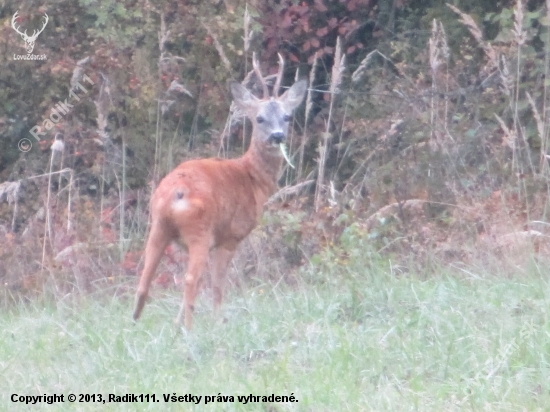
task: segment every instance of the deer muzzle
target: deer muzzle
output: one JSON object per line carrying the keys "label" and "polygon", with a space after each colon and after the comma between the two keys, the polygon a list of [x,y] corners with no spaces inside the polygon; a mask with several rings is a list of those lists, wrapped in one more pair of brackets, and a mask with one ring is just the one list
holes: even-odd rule
{"label": "deer muzzle", "polygon": [[285,138],[285,134],[282,132],[273,132],[275,133],[271,133],[268,139],[270,143],[275,144],[273,145],[278,145],[284,142]]}

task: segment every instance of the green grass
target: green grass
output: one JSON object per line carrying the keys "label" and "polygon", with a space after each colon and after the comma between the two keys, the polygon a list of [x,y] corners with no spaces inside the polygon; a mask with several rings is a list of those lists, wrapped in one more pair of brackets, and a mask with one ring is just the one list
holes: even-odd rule
{"label": "green grass", "polygon": [[[204,293],[199,297],[193,333],[184,333],[172,323],[179,307],[180,292],[156,290],[138,323],[131,322],[132,296],[118,296],[106,289],[93,295],[52,300],[48,303],[24,304],[0,314],[0,410],[29,409],[9,401],[9,395],[70,394],[155,394],[161,402],[137,404],[36,404],[31,410],[55,411],[60,410],[97,411],[101,410],[248,411],[441,411],[464,410],[494,411],[550,410],[550,339],[548,317],[550,286],[546,278],[540,274],[520,279],[508,279],[488,274],[465,278],[445,270],[429,276],[399,275],[382,264],[368,265],[350,261],[346,266],[320,265],[303,272],[297,286],[259,284],[239,291],[230,288],[223,307],[227,323],[213,318],[209,296]],[[237,395],[295,395],[298,403],[238,403]],[[164,403],[162,394],[203,395],[202,404]],[[219,395],[235,395],[235,402],[204,404],[204,395]]]}

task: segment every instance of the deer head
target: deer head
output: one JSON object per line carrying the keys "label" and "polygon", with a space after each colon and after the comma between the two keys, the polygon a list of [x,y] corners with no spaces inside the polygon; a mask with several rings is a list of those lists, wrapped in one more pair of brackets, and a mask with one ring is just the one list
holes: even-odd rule
{"label": "deer head", "polygon": [[238,82],[231,83],[231,91],[237,108],[245,114],[251,120],[253,127],[253,144],[262,144],[263,150],[278,149],[286,140],[292,112],[302,101],[307,90],[307,80],[301,80],[297,82],[282,95],[278,96],[284,65],[283,57],[279,53],[279,68],[271,96],[268,91],[268,87],[260,71],[255,55],[253,57],[253,67],[257,77],[261,84],[263,92],[262,98],[258,98]]}
{"label": "deer head", "polygon": [[13,17],[11,22],[13,28],[17,33],[21,35],[22,39],[25,41],[26,45],[25,47],[28,54],[32,53],[35,45],[35,42],[38,36],[45,28],[48,22],[49,18],[46,12],[43,18],[44,20],[42,28],[39,30],[34,30],[32,35],[30,36],[27,35],[27,29],[23,32],[20,31],[16,24],[16,21],[18,17],[18,12],[17,10]]}

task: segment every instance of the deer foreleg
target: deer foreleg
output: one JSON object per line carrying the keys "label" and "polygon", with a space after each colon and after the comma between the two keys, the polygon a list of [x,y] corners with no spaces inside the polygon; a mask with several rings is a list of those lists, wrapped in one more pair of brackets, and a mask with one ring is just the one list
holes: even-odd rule
{"label": "deer foreleg", "polygon": [[212,276],[212,284],[213,296],[214,312],[218,313],[223,297],[223,293],[227,268],[235,253],[235,247],[218,247],[213,253],[214,265]]}

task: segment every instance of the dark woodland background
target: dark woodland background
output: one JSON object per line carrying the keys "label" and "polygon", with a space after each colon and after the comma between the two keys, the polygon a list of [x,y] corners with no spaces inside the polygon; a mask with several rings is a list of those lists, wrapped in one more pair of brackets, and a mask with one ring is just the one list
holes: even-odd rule
{"label": "dark woodland background", "polygon": [[[286,167],[280,182],[282,190],[269,203],[262,224],[243,245],[235,267],[244,274],[241,279],[282,277],[292,284],[294,269],[312,260],[321,249],[331,248],[334,262],[344,264],[353,247],[390,258],[404,269],[429,266],[433,261],[461,265],[492,259],[515,269],[528,255],[543,259],[548,251],[548,186],[550,1],[436,0],[178,1],[55,0],[18,2],[0,1],[0,33],[0,279],[5,296],[31,296],[51,281],[59,288],[85,288],[121,276],[135,276],[141,268],[141,254],[148,221],[148,198],[157,181],[182,160],[197,157],[236,157],[247,149],[250,126],[230,116],[229,80],[242,81],[250,70],[253,51],[259,58],[264,74],[277,71],[277,52],[285,58],[285,87],[299,77],[311,80],[307,101],[295,114],[289,150],[296,169]],[[16,10],[22,28],[38,28],[45,12],[50,20],[38,38],[33,53],[48,55],[45,61],[15,61],[13,54],[26,54],[23,41],[10,25]],[[41,125],[57,103],[65,101],[78,83],[87,89],[76,92],[81,99],[38,143],[28,132],[35,124]],[[169,248],[158,283],[168,285],[172,275],[181,275],[185,259],[177,249]],[[24,154],[17,145],[26,137],[33,148]],[[56,135],[64,144],[52,146]]]}

